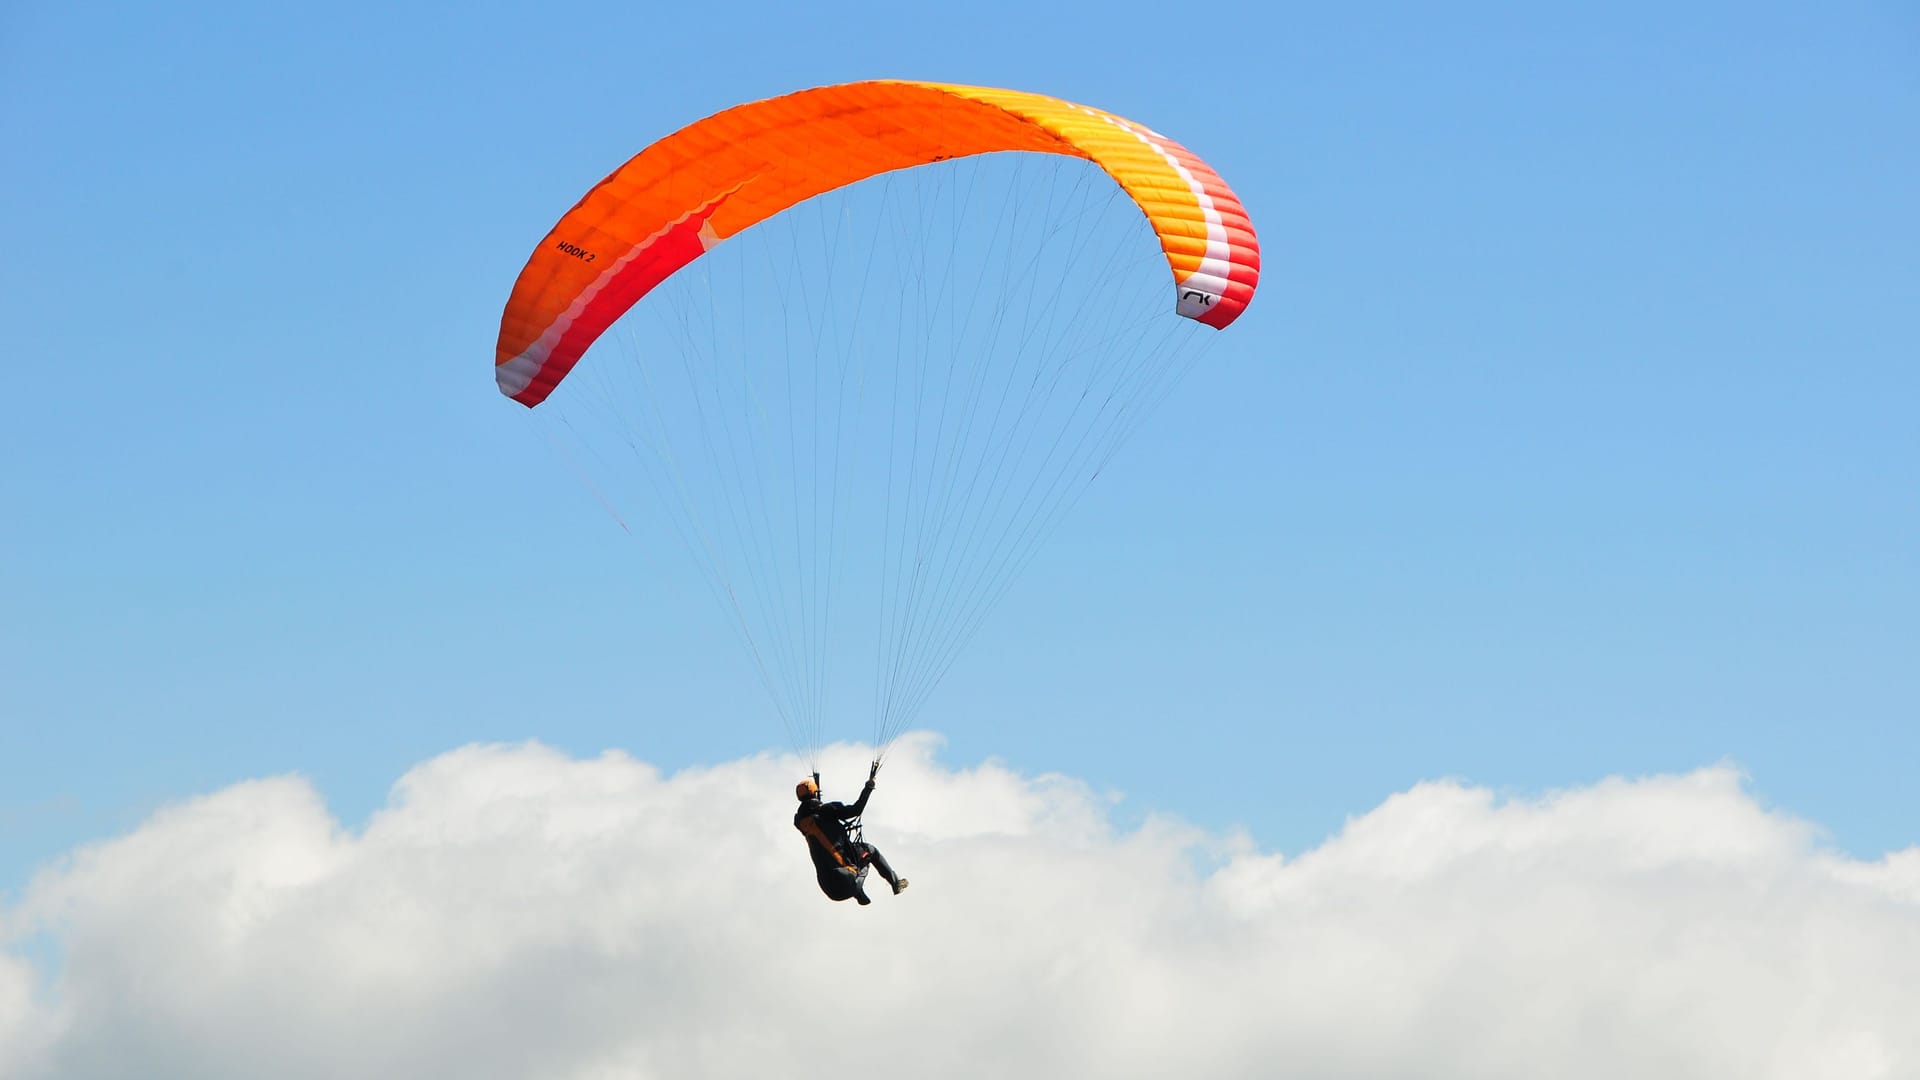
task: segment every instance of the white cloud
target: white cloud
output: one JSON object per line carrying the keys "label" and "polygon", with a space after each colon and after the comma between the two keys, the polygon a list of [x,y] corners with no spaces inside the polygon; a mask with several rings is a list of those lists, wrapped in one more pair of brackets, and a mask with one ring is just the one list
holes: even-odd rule
{"label": "white cloud", "polygon": [[[462,748],[415,768],[364,831],[345,831],[300,778],[245,783],[160,812],[129,835],[78,851],[41,874],[0,922],[0,1075],[25,1078],[717,1077],[890,1069],[895,1076],[1660,1078],[1911,1078],[1920,1066],[1920,847],[1869,864],[1825,851],[1808,825],[1759,806],[1724,767],[1508,801],[1458,783],[1428,783],[1398,795],[1297,859],[1164,820],[1130,831],[1113,825],[1110,800],[1071,779],[941,767],[931,738],[898,745],[876,795],[871,836],[915,884],[864,909],[820,898],[790,818],[794,761],[767,756],[669,776],[620,753],[579,761],[538,746]],[[863,771],[857,746],[829,759],[828,781]],[[59,973],[28,961],[35,934],[52,938]]]}

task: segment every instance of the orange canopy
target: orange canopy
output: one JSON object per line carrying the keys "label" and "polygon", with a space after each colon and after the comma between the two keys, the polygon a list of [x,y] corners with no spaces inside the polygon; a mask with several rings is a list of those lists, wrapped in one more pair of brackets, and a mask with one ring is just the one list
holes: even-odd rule
{"label": "orange canopy", "polygon": [[598,336],[650,290],[720,241],[809,198],[884,172],[1000,150],[1051,153],[1088,159],[1107,172],[1140,207],[1160,241],[1173,276],[1177,313],[1219,329],[1234,321],[1252,297],[1259,275],[1258,243],[1243,205],[1214,171],[1182,146],[1140,125],[1105,112],[1029,92],[916,82],[871,81],[818,88],[738,106],[687,126],[643,150],[594,187],[555,225],[522,269],[503,314],[496,355],[496,379],[503,393],[530,407],[544,400]]}

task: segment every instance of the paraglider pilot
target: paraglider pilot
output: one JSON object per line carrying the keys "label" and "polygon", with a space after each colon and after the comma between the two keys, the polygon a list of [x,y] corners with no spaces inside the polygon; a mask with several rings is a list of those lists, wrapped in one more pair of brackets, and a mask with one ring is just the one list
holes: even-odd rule
{"label": "paraglider pilot", "polygon": [[858,800],[850,806],[839,802],[822,802],[817,774],[797,784],[796,793],[800,803],[793,820],[795,828],[806,837],[821,891],[834,902],[856,899],[861,906],[871,902],[863,888],[869,867],[876,868],[897,895],[909,885],[907,879],[898,876],[878,849],[849,834],[848,823],[852,823],[855,835],[860,831],[859,819],[874,789],[879,763],[876,759]]}

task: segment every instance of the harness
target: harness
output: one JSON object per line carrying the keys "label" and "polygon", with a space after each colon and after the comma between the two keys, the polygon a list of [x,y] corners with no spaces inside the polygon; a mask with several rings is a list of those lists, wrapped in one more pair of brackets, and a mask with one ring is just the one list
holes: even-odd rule
{"label": "harness", "polygon": [[827,830],[818,817],[808,815],[799,822],[800,831],[809,838],[810,843],[815,843],[833,856],[834,860],[847,870],[864,870],[865,864],[859,857],[858,847],[863,844],[863,827],[859,817],[837,822],[847,837],[845,844],[839,843],[827,834]]}
{"label": "harness", "polygon": [[[846,869],[857,871],[863,878],[868,864],[860,857],[859,849],[864,845],[864,824],[861,816],[838,821],[847,836],[846,846],[832,843],[817,820],[813,821],[813,830],[802,829],[811,837],[817,837],[835,856],[836,860]],[[812,774],[814,794],[818,797],[820,790],[819,773],[815,770]],[[868,778],[870,785],[879,768],[879,761],[875,760]]]}

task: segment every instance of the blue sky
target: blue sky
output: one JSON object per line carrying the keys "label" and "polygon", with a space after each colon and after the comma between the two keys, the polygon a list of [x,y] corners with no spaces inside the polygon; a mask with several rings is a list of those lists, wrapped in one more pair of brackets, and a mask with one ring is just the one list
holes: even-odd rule
{"label": "blue sky", "polygon": [[501,303],[530,246],[591,182],[657,136],[730,104],[817,84],[884,75],[1015,86],[1096,104],[1173,134],[1227,176],[1260,226],[1266,271],[1255,303],[1064,524],[920,716],[952,760],[1067,773],[1214,828],[1241,822],[1266,845],[1297,850],[1417,780],[1446,776],[1520,792],[1732,761],[1762,797],[1823,825],[1839,847],[1868,856],[1915,842],[1911,763],[1920,759],[1920,202],[1920,18],[1897,5],[1404,9],[1358,12],[1213,7],[1181,26],[1158,4],[1087,17],[991,3],[949,10],[648,10],[658,5],[266,8],[217,4],[77,10],[37,3],[0,15],[1,304],[17,379],[0,449],[0,890],[74,844],[129,828],[156,805],[249,777],[299,771],[353,822],[413,763],[468,741],[537,739],[580,755],[616,745],[670,769],[783,747],[781,732],[703,586],[679,564],[644,557],[544,454],[488,372]]}

